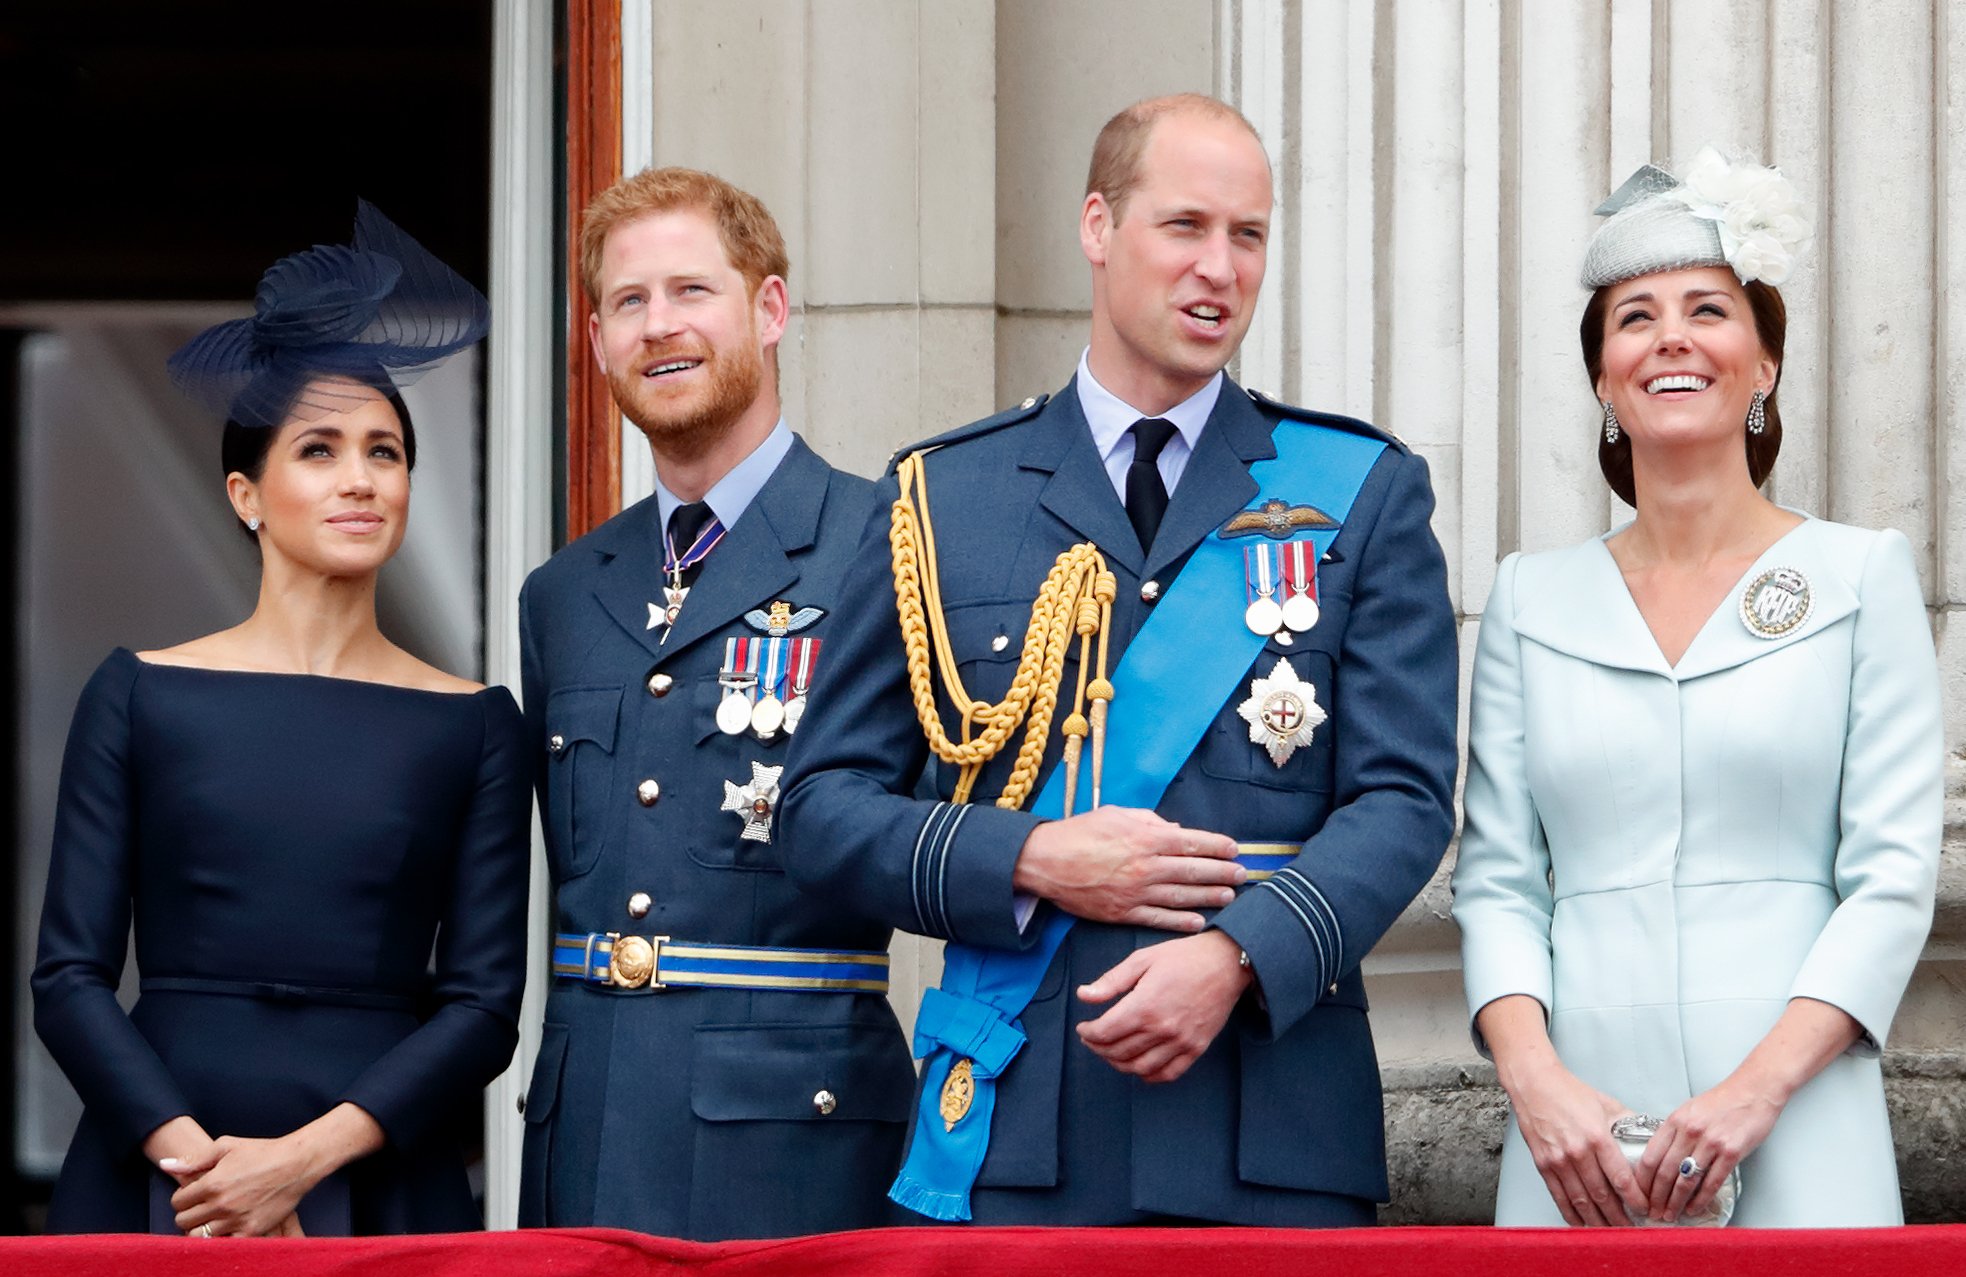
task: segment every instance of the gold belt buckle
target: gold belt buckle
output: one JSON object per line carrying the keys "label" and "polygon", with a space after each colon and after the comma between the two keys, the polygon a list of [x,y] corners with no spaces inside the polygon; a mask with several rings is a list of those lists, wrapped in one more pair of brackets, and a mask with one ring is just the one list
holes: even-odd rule
{"label": "gold belt buckle", "polygon": [[666,984],[651,979],[658,973],[660,946],[668,940],[667,936],[644,937],[636,935],[624,936],[609,932],[611,943],[609,970],[609,982],[622,989],[637,989],[646,985],[652,989],[665,989]]}

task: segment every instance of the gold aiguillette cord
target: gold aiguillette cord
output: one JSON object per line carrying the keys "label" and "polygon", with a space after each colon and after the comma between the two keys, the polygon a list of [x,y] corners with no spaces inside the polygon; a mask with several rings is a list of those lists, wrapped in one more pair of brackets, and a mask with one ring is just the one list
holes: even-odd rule
{"label": "gold aiguillette cord", "polygon": [[[1088,542],[1072,546],[1057,557],[1034,600],[1017,667],[1006,697],[994,705],[970,699],[959,676],[941,600],[937,552],[926,492],[924,452],[906,457],[899,469],[900,493],[891,510],[890,540],[894,584],[911,689],[919,722],[936,757],[959,768],[952,801],[967,803],[979,775],[1028,715],[1028,723],[1011,774],[995,803],[1000,808],[1020,809],[1035,783],[1057,703],[1067,648],[1074,634],[1079,640],[1078,676],[1073,709],[1064,722],[1064,814],[1074,812],[1084,737],[1091,736],[1091,807],[1099,806],[1108,708],[1114,690],[1107,677],[1108,633],[1116,583],[1097,547]],[[961,719],[959,740],[949,739],[936,702],[936,678]],[[1097,637],[1097,675],[1088,678]],[[1088,697],[1092,703],[1089,721],[1084,707]]]}

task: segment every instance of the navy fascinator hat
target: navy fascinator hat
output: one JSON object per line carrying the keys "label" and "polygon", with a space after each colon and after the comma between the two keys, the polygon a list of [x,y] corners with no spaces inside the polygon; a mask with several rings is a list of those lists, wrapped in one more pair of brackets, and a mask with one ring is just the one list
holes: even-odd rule
{"label": "navy fascinator hat", "polygon": [[352,246],[322,245],[281,259],[264,273],[256,291],[253,317],[225,322],[202,331],[168,360],[172,382],[192,400],[246,427],[276,427],[290,416],[315,417],[346,408],[359,396],[336,390],[350,382],[389,394],[487,334],[491,310],[484,296],[366,201],[358,201]]}

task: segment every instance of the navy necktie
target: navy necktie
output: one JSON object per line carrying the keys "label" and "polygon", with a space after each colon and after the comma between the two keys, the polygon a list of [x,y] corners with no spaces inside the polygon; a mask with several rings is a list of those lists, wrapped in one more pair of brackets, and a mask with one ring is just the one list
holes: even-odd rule
{"label": "navy necktie", "polygon": [[683,585],[692,584],[700,566],[702,555],[692,557],[690,553],[715,517],[707,502],[693,502],[677,506],[672,512],[668,520],[665,568],[671,568],[680,562]]}
{"label": "navy necktie", "polygon": [[1168,504],[1169,495],[1158,468],[1158,456],[1177,431],[1172,423],[1160,418],[1143,418],[1129,428],[1135,442],[1134,457],[1126,473],[1124,506],[1144,552],[1150,548]]}

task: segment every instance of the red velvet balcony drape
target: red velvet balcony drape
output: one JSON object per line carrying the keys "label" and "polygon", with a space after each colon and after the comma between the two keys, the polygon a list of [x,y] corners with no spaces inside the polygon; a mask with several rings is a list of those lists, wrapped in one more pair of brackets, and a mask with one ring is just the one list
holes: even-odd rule
{"label": "red velvet balcony drape", "polygon": [[1301,1273],[1329,1277],[1684,1277],[1716,1273],[1736,1277],[1849,1277],[1854,1274],[1954,1277],[1966,1272],[1966,1225],[1879,1230],[1614,1232],[1423,1228],[1330,1231],[1235,1229],[1173,1230],[914,1228],[836,1234],[785,1241],[692,1244],[613,1230],[585,1229],[392,1238],[290,1241],[121,1237],[29,1238],[0,1241],[0,1271],[15,1277],[198,1276],[211,1274],[277,1273],[285,1277],[531,1277],[761,1277],[788,1273],[814,1277],[1019,1277],[1024,1274],[1157,1275],[1172,1277],[1256,1277]]}

